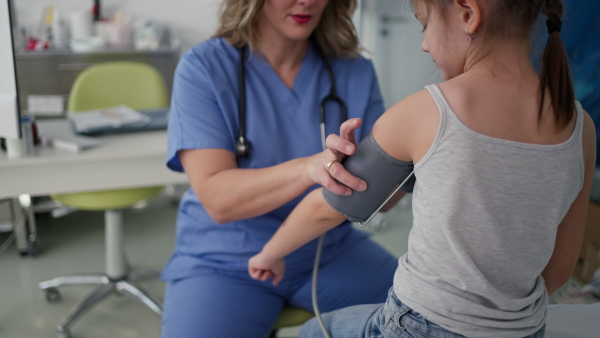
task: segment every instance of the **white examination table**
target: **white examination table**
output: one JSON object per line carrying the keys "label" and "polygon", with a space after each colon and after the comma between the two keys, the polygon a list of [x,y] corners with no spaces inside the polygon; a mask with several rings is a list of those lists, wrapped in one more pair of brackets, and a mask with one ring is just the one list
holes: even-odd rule
{"label": "white examination table", "polygon": [[600,303],[592,304],[563,304],[549,305],[548,310],[548,314],[546,330],[546,338],[600,338]]}

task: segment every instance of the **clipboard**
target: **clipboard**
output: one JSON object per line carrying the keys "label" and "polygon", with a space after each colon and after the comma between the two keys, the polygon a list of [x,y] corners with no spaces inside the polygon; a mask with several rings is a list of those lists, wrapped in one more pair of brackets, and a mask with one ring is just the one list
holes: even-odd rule
{"label": "clipboard", "polygon": [[[150,110],[137,111],[125,106],[121,106],[105,109],[86,112],[70,113],[69,118],[74,132],[80,135],[92,136],[99,135],[145,131],[166,129],[168,124],[169,109],[168,107]],[[81,114],[90,113],[94,119],[92,124],[86,124],[84,128],[81,128],[82,124],[76,124]]]}

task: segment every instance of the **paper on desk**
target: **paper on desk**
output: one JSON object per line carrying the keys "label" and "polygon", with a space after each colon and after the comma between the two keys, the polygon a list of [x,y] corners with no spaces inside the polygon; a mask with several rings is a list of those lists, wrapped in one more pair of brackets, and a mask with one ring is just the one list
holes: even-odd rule
{"label": "paper on desk", "polygon": [[58,130],[54,130],[40,129],[40,136],[44,144],[54,148],[74,153],[78,153],[84,150],[97,145],[103,142],[101,139],[85,136],[74,135],[72,131],[69,133],[62,132]]}
{"label": "paper on desk", "polygon": [[69,112],[68,115],[73,125],[76,132],[86,132],[101,129],[118,128],[124,126],[144,125],[151,122],[151,118],[125,105],[120,106],[79,112]]}

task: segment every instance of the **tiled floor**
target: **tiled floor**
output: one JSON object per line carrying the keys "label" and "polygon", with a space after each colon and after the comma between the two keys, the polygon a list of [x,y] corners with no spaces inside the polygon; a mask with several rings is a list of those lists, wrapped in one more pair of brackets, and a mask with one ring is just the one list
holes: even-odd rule
{"label": "tiled floor", "polygon": [[[87,212],[79,211],[60,218],[54,219],[46,215],[38,215],[37,223],[41,245],[39,254],[34,257],[20,257],[13,244],[0,258],[0,338],[46,338],[55,336],[55,326],[71,307],[92,290],[94,286],[69,286],[61,287],[62,300],[55,304],[48,303],[38,288],[38,282],[60,275],[90,272],[100,272],[104,271],[103,216],[102,212]],[[125,222],[126,250],[133,269],[159,269],[163,267],[172,252],[175,231],[176,207],[171,199],[162,197],[150,202],[146,208],[125,210]],[[110,296],[76,322],[71,331],[74,338],[116,337],[121,338],[160,338],[160,319],[149,309],[128,297],[120,297],[115,294]],[[368,231],[374,232],[374,238],[396,255],[404,253],[407,246],[407,237],[412,217],[407,199],[388,213],[388,226]],[[164,284],[156,279],[143,282],[142,286],[162,300]],[[280,337],[294,337],[298,328],[280,330]],[[0,244],[8,238],[8,233],[1,233]]]}
{"label": "tiled floor", "polygon": [[[90,285],[61,287],[62,300],[55,304],[48,303],[38,287],[39,282],[60,275],[104,271],[104,245],[103,213],[79,211],[54,220],[47,214],[37,218],[39,235],[41,242],[39,255],[32,257],[20,257],[13,246],[0,256],[0,266],[3,270],[0,276],[0,337],[21,338],[54,337],[54,328],[67,311],[95,287]],[[166,262],[173,248],[176,208],[166,199],[159,199],[150,202],[147,208],[126,210],[124,218],[127,257],[134,269],[161,268]],[[73,326],[72,333],[74,337],[149,337],[159,337],[160,320],[153,312],[128,297],[120,297],[115,294],[110,296],[84,316]],[[162,298],[164,284],[156,280],[142,283],[149,292]],[[0,242],[6,238],[8,234],[2,234]]]}

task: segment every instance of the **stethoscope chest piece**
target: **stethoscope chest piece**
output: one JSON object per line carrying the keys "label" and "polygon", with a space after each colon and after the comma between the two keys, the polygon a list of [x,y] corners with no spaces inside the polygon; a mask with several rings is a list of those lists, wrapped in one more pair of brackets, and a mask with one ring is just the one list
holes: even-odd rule
{"label": "stethoscope chest piece", "polygon": [[241,136],[237,139],[236,146],[237,156],[240,157],[248,157],[249,153],[249,144],[245,138]]}

